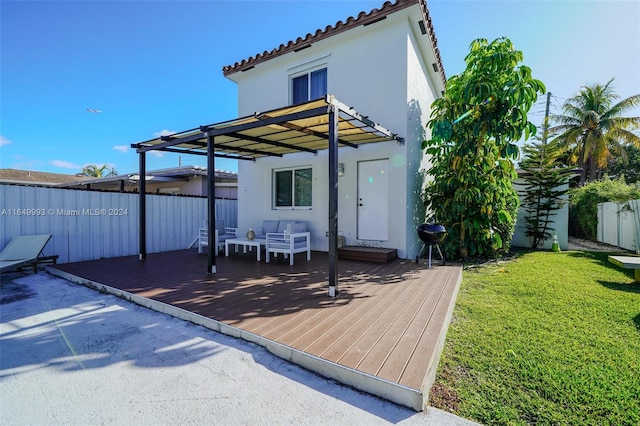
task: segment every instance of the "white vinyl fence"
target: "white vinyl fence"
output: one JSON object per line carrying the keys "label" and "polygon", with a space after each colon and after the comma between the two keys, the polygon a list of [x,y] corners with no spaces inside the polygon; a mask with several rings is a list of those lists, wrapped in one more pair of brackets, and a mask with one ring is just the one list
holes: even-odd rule
{"label": "white vinyl fence", "polygon": [[[139,235],[138,194],[65,189],[15,185],[0,185],[0,247],[4,247],[15,235],[53,234],[43,253],[47,255],[59,255],[58,263],[63,263],[131,255],[137,254],[139,250]],[[207,199],[198,197],[165,196],[147,194],[146,212],[147,253],[186,249],[197,235],[207,216]],[[225,226],[237,226],[237,200],[216,200],[216,213],[219,219],[225,219]]]}
{"label": "white vinyl fence", "polygon": [[640,200],[633,200],[625,203],[618,203],[610,202],[598,204],[598,218],[597,241],[640,253]]}

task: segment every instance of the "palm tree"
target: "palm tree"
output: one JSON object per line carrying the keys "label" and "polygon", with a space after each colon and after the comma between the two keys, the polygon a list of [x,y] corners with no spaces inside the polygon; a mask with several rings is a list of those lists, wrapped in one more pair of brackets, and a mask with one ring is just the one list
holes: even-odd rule
{"label": "palm tree", "polygon": [[620,97],[611,88],[612,79],[605,85],[584,86],[576,96],[567,100],[563,107],[563,115],[556,115],[549,117],[556,125],[548,130],[556,136],[551,143],[568,154],[570,164],[577,164],[582,170],[580,184],[600,178],[612,159],[619,158],[626,164],[627,155],[624,146],[633,146],[640,147],[640,137],[632,130],[640,128],[640,117],[624,117],[626,112],[640,105],[640,94],[629,97],[612,106],[614,100]]}
{"label": "palm tree", "polygon": [[113,167],[109,170],[106,164],[100,167],[96,165],[87,165],[81,170],[80,175],[83,176],[100,178],[103,177],[115,176],[118,174]]}

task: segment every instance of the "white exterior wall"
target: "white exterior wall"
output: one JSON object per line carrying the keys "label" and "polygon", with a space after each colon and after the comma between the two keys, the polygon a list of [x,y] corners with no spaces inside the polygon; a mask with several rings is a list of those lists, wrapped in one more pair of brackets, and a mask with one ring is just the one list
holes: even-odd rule
{"label": "white exterior wall", "polygon": [[[434,98],[432,84],[425,70],[426,64],[416,50],[416,39],[412,28],[422,18],[417,5],[391,15],[387,19],[367,27],[361,26],[314,44],[311,48],[272,59],[248,71],[233,74],[231,78],[238,83],[239,117],[284,106],[290,103],[290,74],[327,67],[328,93],[334,95],[338,100],[406,139],[405,145],[389,142],[361,146],[357,149],[346,147],[340,148],[338,161],[344,164],[345,175],[339,178],[338,230],[346,239],[346,244],[380,246],[397,249],[400,258],[413,258],[419,249],[415,226],[424,220],[421,195],[423,180],[419,170],[426,166],[420,146],[424,137],[423,130],[430,112],[429,107]],[[239,162],[238,173],[238,224],[241,235],[248,227],[259,228],[263,219],[289,219],[307,222],[312,234],[312,250],[328,251],[328,166],[327,151],[320,151],[317,155],[302,153],[279,158],[261,159],[254,162]],[[389,239],[385,241],[357,241],[357,173],[359,161],[389,159],[389,210],[388,219]],[[273,210],[272,205],[272,174],[273,168],[311,166],[313,171],[313,197],[311,210]]]}
{"label": "white exterior wall", "polygon": [[407,44],[407,134],[406,138],[407,166],[407,206],[414,206],[407,209],[406,224],[406,234],[407,258],[413,258],[419,254],[423,246],[417,235],[417,226],[425,221],[427,215],[422,195],[428,178],[427,171],[431,165],[429,159],[425,154],[421,144],[431,134],[426,128],[431,110],[430,106],[436,98],[437,89],[429,77],[428,69],[435,60],[419,56],[418,42],[414,32],[409,32]]}

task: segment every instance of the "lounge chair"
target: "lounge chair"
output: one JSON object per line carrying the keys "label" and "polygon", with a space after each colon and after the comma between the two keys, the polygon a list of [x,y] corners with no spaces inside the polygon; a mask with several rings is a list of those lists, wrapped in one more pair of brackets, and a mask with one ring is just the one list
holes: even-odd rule
{"label": "lounge chair", "polygon": [[19,271],[26,268],[33,268],[34,273],[37,273],[38,264],[47,263],[56,264],[58,256],[42,256],[42,251],[50,239],[52,234],[45,234],[43,235],[38,235],[20,236],[14,237],[0,253],[0,273],[17,270]]}

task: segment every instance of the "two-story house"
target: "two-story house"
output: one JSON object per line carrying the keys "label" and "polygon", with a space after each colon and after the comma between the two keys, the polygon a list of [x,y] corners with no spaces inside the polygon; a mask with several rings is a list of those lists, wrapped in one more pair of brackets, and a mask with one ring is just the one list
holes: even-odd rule
{"label": "two-story house", "polygon": [[[344,237],[346,244],[395,248],[400,258],[414,258],[421,249],[415,228],[425,220],[421,194],[428,160],[421,148],[431,103],[443,93],[445,80],[440,57],[425,1],[400,0],[394,3],[387,2],[380,8],[317,31],[303,39],[291,41],[269,52],[249,58],[223,69],[224,75],[238,84],[238,114],[243,116],[288,105],[293,105],[329,94],[400,136],[404,142],[392,141],[364,145],[356,148],[344,146],[339,149],[338,212],[338,233]],[[327,174],[327,150],[314,154],[302,153],[279,157],[262,158],[254,162],[239,162],[239,228],[255,227],[265,218],[301,220],[310,224],[313,250],[327,251],[329,192]]]}

